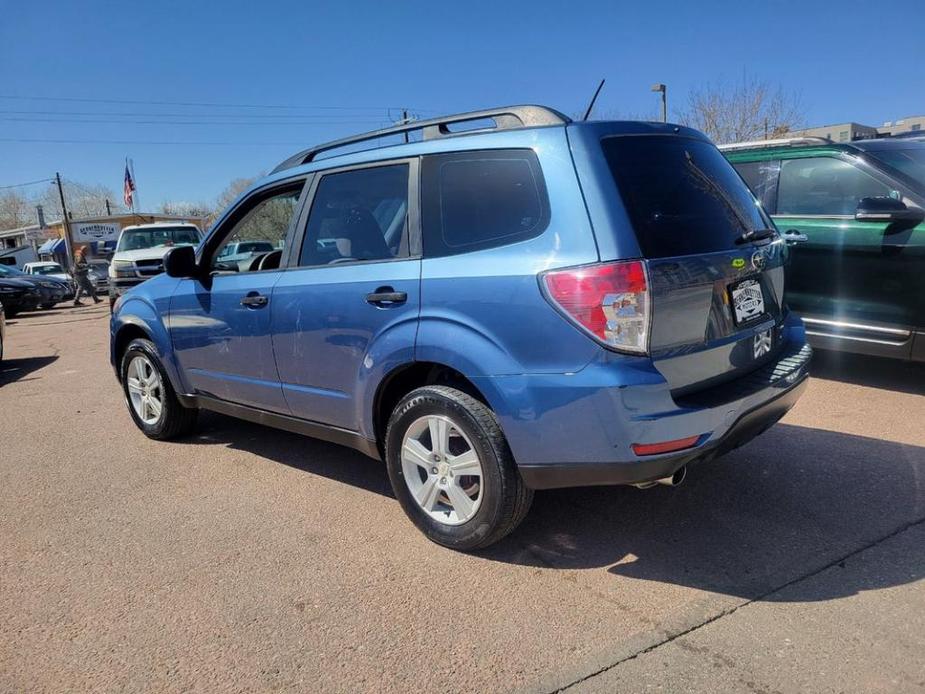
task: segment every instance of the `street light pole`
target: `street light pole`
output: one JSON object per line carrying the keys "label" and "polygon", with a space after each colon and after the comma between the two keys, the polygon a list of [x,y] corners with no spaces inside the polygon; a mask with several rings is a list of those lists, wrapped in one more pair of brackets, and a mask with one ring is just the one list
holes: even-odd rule
{"label": "street light pole", "polygon": [[667,86],[662,83],[656,83],[651,88],[652,92],[661,92],[662,112],[662,121],[667,123]]}

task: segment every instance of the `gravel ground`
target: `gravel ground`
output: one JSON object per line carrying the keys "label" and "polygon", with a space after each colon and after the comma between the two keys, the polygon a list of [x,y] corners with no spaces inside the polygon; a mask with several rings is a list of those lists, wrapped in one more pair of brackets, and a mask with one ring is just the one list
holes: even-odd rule
{"label": "gravel ground", "polygon": [[0,372],[0,691],[408,691],[552,691],[568,687],[592,691],[913,691],[925,689],[925,374],[921,367],[826,354],[817,359],[808,392],[782,423],[743,448],[692,471],[679,489],[592,488],[539,493],[525,525],[499,545],[479,555],[461,555],[430,544],[408,523],[391,494],[383,465],[346,449],[210,414],[193,437],[174,443],[149,442],[133,426],[108,363],[108,310],[88,307],[27,314],[10,321]]}

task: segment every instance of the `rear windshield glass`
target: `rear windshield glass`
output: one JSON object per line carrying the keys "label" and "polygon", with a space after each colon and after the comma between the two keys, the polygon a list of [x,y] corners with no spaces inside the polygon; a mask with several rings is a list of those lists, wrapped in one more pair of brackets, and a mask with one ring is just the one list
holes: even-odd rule
{"label": "rear windshield glass", "polygon": [[643,256],[650,258],[680,256],[735,249],[735,241],[746,232],[770,226],[751,193],[733,168],[714,146],[706,142],[682,137],[664,136],[624,136],[605,138],[602,142],[604,153],[635,231]]}

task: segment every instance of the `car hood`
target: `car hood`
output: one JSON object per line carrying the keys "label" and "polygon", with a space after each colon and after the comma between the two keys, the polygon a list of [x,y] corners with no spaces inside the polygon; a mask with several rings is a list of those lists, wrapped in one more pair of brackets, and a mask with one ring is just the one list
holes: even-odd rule
{"label": "car hood", "polygon": [[143,249],[128,251],[121,251],[116,253],[112,256],[111,261],[131,261],[157,259],[161,259],[165,256],[167,252],[174,248],[189,244],[178,244],[173,246],[161,246]]}
{"label": "car hood", "polygon": [[36,282],[22,279],[2,278],[0,281],[0,286],[23,288],[36,288]]}

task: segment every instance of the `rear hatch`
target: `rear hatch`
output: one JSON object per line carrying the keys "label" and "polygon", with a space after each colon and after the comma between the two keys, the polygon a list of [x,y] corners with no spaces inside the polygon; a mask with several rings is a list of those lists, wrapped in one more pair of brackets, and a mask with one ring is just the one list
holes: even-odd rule
{"label": "rear hatch", "polygon": [[783,305],[785,245],[773,231],[773,224],[733,168],[712,144],[701,137],[658,133],[606,136],[599,141],[647,267],[652,312],[649,343],[652,359],[676,395],[684,395],[727,381],[757,368],[774,358],[780,349]]}

